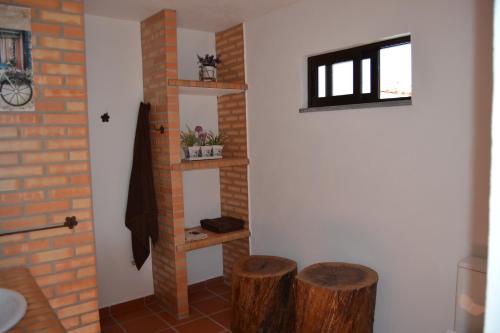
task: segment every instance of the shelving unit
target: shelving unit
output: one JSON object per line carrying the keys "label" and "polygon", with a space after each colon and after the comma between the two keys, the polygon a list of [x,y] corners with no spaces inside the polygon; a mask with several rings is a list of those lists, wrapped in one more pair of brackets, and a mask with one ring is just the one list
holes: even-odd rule
{"label": "shelving unit", "polygon": [[[186,252],[214,245],[222,244],[224,278],[229,282],[234,262],[249,254],[248,201],[248,188],[247,169],[249,162],[247,154],[246,99],[243,26],[239,25],[216,34],[216,54],[222,61],[218,68],[218,82],[204,82],[178,79],[176,11],[164,10],[140,23],[143,54],[143,66],[144,96],[145,101],[151,103],[150,126],[155,129],[164,126],[165,134],[153,130],[152,147],[154,177],[159,215],[159,239],[153,249],[153,272],[155,295],[171,314],[180,319],[189,315]],[[244,230],[223,234],[208,233],[208,239],[185,242],[183,172],[193,170],[213,169],[219,168],[221,214],[245,220]],[[180,151],[180,126],[179,95],[191,95],[217,96],[219,131],[224,131],[229,137],[224,147],[224,158],[218,160],[182,161]]]}
{"label": "shelving unit", "polygon": [[221,234],[212,232],[201,228],[202,227],[197,227],[186,229],[186,231],[199,231],[207,234],[209,236],[205,239],[186,242],[183,244],[176,245],[177,251],[190,251],[223,243],[241,239],[247,239],[250,235],[250,231],[246,229]]}
{"label": "shelving unit", "polygon": [[221,168],[239,166],[245,166],[249,164],[249,160],[246,158],[221,158],[223,159],[211,160],[189,161],[183,161],[180,163],[172,165],[172,170],[184,171]]}
{"label": "shelving unit", "polygon": [[169,79],[168,84],[171,87],[178,87],[179,94],[184,95],[191,95],[214,96],[222,96],[236,94],[241,93],[248,89],[246,83],[230,82],[203,82],[201,81],[189,80]]}

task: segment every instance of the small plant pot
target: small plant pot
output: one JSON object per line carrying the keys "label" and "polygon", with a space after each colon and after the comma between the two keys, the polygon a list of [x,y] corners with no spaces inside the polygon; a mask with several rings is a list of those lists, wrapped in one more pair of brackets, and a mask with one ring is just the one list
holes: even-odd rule
{"label": "small plant pot", "polygon": [[186,156],[190,159],[195,159],[200,157],[201,153],[200,146],[191,146],[193,147],[188,147],[188,156]]}
{"label": "small plant pot", "polygon": [[213,66],[201,66],[199,72],[199,77],[200,81],[214,82],[217,81],[217,68]]}
{"label": "small plant pot", "polygon": [[204,158],[210,158],[212,155],[212,146],[202,146],[201,149],[201,157]]}
{"label": "small plant pot", "polygon": [[221,145],[214,145],[213,147],[212,145],[213,152],[213,156],[216,157],[220,157],[218,158],[222,157],[223,150],[223,146]]}

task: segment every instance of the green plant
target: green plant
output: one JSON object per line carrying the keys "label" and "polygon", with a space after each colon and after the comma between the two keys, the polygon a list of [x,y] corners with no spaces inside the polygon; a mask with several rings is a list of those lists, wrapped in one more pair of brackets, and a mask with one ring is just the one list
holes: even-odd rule
{"label": "green plant", "polygon": [[210,131],[207,137],[206,145],[218,145],[222,146],[226,140],[227,139],[226,135],[222,132],[220,132],[218,133],[220,134],[216,135],[211,131]]}
{"label": "green plant", "polygon": [[180,134],[181,140],[181,145],[184,147],[192,147],[198,144],[198,138],[196,132],[192,130],[189,126],[186,126],[187,130],[188,131],[181,131],[181,136]]}

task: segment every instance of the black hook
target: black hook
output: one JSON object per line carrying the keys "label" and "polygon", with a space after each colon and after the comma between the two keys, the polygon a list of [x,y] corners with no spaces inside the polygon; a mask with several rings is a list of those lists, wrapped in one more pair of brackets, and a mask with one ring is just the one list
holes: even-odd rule
{"label": "black hook", "polygon": [[163,125],[162,125],[158,128],[154,128],[155,130],[161,132],[159,133],[163,134],[165,133],[165,129]]}
{"label": "black hook", "polygon": [[105,113],[101,115],[102,122],[109,122],[110,117],[108,113],[108,112]]}

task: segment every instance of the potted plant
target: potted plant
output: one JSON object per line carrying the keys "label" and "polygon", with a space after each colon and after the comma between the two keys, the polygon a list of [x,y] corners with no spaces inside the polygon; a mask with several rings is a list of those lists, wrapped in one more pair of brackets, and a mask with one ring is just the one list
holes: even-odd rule
{"label": "potted plant", "polygon": [[188,131],[181,131],[181,144],[187,159],[194,159],[199,157],[200,153],[200,146],[197,144],[199,143],[197,133],[188,126],[186,126],[187,130]]}
{"label": "potted plant", "polygon": [[209,55],[207,54],[203,57],[198,55],[199,73],[199,81],[207,81],[212,82],[217,80],[217,65],[220,64],[220,60],[214,55]]}
{"label": "potted plant", "polygon": [[226,140],[226,136],[223,132],[219,132],[219,134],[217,135],[210,131],[207,137],[207,144],[212,146],[212,156],[215,158],[222,158],[223,147]]}
{"label": "potted plant", "polygon": [[212,155],[212,146],[208,144],[207,140],[208,136],[208,133],[204,131],[202,127],[200,126],[196,126],[195,131],[197,136],[198,142],[201,148],[201,157],[204,159],[210,158]]}

